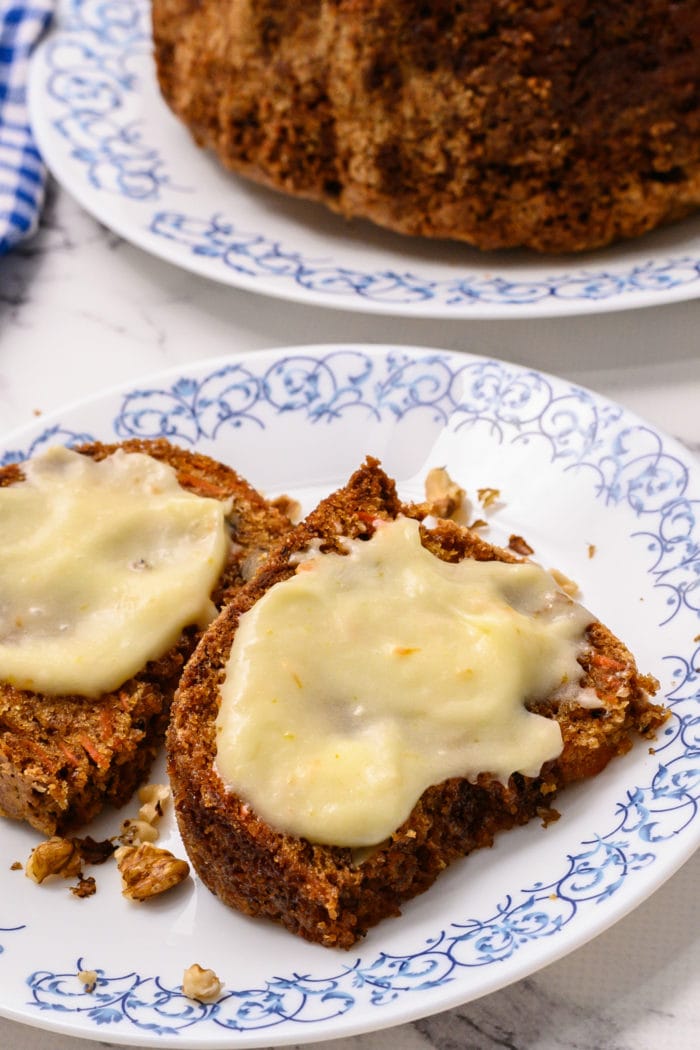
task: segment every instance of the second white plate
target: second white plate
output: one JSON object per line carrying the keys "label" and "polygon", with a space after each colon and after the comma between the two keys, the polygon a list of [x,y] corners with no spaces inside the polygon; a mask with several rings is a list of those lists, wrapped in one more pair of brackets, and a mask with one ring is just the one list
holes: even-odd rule
{"label": "second white plate", "polygon": [[143,249],[182,268],[229,285],[303,303],[373,313],[442,318],[517,318],[597,312],[655,305],[700,296],[700,217],[597,253],[549,258],[522,252],[484,254],[459,244],[402,237],[364,222],[348,223],[319,206],[266,190],[223,171],[212,157],[197,149],[187,131],[170,112],[159,94],[153,64],[148,0],[61,0],[56,28],[34,56],[30,89],[30,111],[39,147],[54,175],[77,200],[104,224]]}

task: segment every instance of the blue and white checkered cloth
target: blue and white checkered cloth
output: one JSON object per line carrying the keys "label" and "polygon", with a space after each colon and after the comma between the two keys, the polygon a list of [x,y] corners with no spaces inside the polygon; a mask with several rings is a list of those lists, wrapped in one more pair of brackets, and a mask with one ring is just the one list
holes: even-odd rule
{"label": "blue and white checkered cloth", "polygon": [[44,197],[46,171],[33,139],[29,122],[26,97],[29,60],[34,46],[43,33],[52,17],[54,6],[53,0],[0,0],[0,255],[36,229]]}

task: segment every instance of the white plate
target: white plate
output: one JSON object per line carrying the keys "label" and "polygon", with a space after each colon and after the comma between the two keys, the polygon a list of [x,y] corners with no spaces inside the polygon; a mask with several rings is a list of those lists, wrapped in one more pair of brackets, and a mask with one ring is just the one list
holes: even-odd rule
{"label": "white plate", "polygon": [[[700,467],[687,451],[616,405],[562,380],[498,361],[419,348],[344,346],[294,348],[225,358],[147,379],[137,389],[116,389],[47,417],[9,436],[0,447],[0,463],[24,458],[48,443],[163,436],[227,460],[268,494],[297,494],[307,507],[347,476],[369,452],[379,456],[406,496],[419,496],[425,467],[442,463],[471,492],[486,486],[501,488],[503,503],[490,517],[489,539],[525,534],[541,560],[582,582],[583,600],[633,647],[644,670],[657,675],[674,715],[652,754],[644,742],[590,783],[576,786],[561,797],[562,819],[545,830],[537,823],[503,834],[494,846],[450,867],[433,889],[405,907],[403,917],[384,922],[349,954],[308,944],[264,921],[254,921],[227,909],[194,879],[161,899],[139,907],[121,898],[113,865],[94,869],[99,891],[90,899],[76,900],[63,883],[38,887],[9,865],[26,859],[38,836],[28,828],[3,822],[0,864],[0,1013],[31,1024],[122,1044],[208,1048],[263,1047],[335,1037],[388,1026],[474,999],[527,975],[584,943],[642,902],[688,858],[700,840],[697,677],[700,592]],[[180,986],[184,969],[194,962],[214,968],[226,985],[219,1003],[199,1006],[182,997]],[[115,833],[124,814],[111,813],[89,829],[96,838]],[[100,981],[92,995],[84,991],[75,974],[82,967],[99,971]],[[171,814],[161,843],[183,855]]]}
{"label": "white plate", "polygon": [[316,205],[282,196],[225,173],[211,157],[199,151],[159,96],[152,60],[148,0],[62,0],[59,26],[37,53],[32,69],[30,107],[39,146],[53,174],[84,207],[117,233],[153,254],[195,273],[238,287],[309,304],[369,312],[420,317],[469,318],[529,317],[596,312],[660,304],[700,296],[700,218],[692,219],[621,246],[586,255],[549,258],[521,252],[483,254],[465,246],[401,237],[363,222],[349,224]]}

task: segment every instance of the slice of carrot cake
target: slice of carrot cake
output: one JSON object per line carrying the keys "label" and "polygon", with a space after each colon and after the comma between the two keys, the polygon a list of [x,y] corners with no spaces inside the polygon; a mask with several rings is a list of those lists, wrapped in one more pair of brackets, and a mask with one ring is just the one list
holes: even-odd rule
{"label": "slice of carrot cake", "polygon": [[347,949],[379,920],[399,914],[401,903],[427,889],[451,860],[492,843],[495,833],[539,817],[546,821],[559,788],[600,772],[612,758],[628,751],[636,734],[649,735],[665,720],[665,710],[649,701],[658,683],[638,672],[631,653],[604,625],[561,591],[553,577],[536,564],[485,542],[476,532],[446,520],[420,522],[421,510],[401,503],[392,480],[369,458],[344,487],[323,501],[282,543],[206,632],[187,666],[175,700],[167,739],[169,768],[180,829],[188,854],[204,883],[229,906],[274,920],[310,941]]}
{"label": "slice of carrot cake", "polygon": [[106,802],[122,805],[146,775],[164,735],[172,697],[183,668],[203,629],[253,572],[261,558],[290,526],[289,521],[232,469],[203,456],[159,440],[84,446],[76,450],[53,448],[32,460],[0,469],[0,749],[0,815],[25,820],[48,835],[75,829],[90,820]]}

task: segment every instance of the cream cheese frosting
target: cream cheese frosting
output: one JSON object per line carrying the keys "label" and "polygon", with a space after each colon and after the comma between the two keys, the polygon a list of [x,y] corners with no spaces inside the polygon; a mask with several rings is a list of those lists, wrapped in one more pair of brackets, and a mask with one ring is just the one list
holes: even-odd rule
{"label": "cream cheese frosting", "polygon": [[409,518],[380,524],[369,541],[345,541],[347,554],[307,552],[293,577],[272,587],[240,620],[226,669],[217,721],[217,771],[225,783],[248,802],[273,828],[317,842],[360,848],[379,844],[401,825],[426,787],[454,776],[472,779],[485,772],[505,782],[514,771],[534,776],[562,751],[559,724],[527,710],[526,701],[547,697],[580,681],[579,659],[592,615],[562,592],[551,575],[536,564],[465,560],[448,564],[421,545],[418,523]]}
{"label": "cream cheese frosting", "polygon": [[206,625],[216,614],[210,596],[223,567],[228,546],[224,503],[188,492],[179,485],[174,468],[145,454],[117,451],[100,461],[64,448],[52,447],[23,466],[25,479],[0,490],[0,679],[21,688],[54,695],[70,694],[93,696],[114,689],[174,645],[188,624]]}

